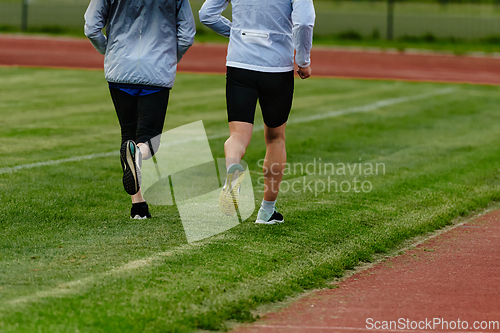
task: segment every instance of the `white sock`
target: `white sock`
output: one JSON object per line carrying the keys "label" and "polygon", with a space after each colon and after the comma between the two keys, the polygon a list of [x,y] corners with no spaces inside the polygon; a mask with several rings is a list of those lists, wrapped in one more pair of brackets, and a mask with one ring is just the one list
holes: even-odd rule
{"label": "white sock", "polygon": [[[233,166],[237,164],[238,163],[232,163],[227,166],[227,170],[226,171],[228,175],[229,173],[229,169]],[[227,185],[227,176],[225,182],[224,186]],[[233,176],[234,178],[234,175]]]}
{"label": "white sock", "polygon": [[261,208],[265,210],[270,214],[272,214],[274,212],[276,200],[274,201],[269,201],[263,200],[261,204]]}
{"label": "white sock", "polygon": [[238,164],[236,163],[232,163],[228,165],[227,168],[227,173],[229,170],[232,166]]}

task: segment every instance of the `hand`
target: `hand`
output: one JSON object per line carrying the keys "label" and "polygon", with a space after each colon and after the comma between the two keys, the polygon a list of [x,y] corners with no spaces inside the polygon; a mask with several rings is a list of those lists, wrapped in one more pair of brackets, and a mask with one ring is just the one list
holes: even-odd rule
{"label": "hand", "polygon": [[298,75],[303,79],[309,78],[311,75],[311,71],[312,73],[310,66],[306,66],[308,67],[299,67],[297,71]]}

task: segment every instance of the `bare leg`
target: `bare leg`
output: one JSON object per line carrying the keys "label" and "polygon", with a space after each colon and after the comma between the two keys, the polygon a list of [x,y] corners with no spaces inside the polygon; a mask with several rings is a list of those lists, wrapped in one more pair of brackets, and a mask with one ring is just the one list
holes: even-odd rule
{"label": "bare leg", "polygon": [[244,155],[249,144],[252,136],[253,124],[244,122],[233,121],[229,123],[230,137],[226,141],[224,147],[225,154],[226,160],[226,167],[233,163],[239,163]]}
{"label": "bare leg", "polygon": [[135,203],[144,202],[145,200],[142,195],[142,193],[140,189],[135,195],[131,195],[132,203]]}
{"label": "bare leg", "polygon": [[140,143],[137,145],[140,150],[142,154],[142,159],[145,160],[151,157],[149,155],[150,151],[149,146],[145,143]]}
{"label": "bare leg", "polygon": [[286,160],[285,131],[286,123],[276,128],[271,128],[264,125],[265,140],[267,149],[263,167],[265,188],[264,195],[264,200],[269,201],[275,201],[277,198],[285,167]]}

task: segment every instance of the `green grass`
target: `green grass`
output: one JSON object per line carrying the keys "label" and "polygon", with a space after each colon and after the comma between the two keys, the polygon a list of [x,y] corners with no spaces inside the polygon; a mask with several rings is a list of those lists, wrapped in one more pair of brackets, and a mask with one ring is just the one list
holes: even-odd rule
{"label": "green grass", "polygon": [[[454,219],[500,198],[500,179],[498,159],[500,143],[499,87],[312,78],[296,81],[296,95],[287,134],[288,162],[306,164],[321,159],[322,163],[384,163],[385,173],[355,177],[372,183],[371,193],[335,192],[315,194],[307,191],[281,192],[278,205],[286,220],[283,225],[268,226],[254,225],[251,219],[224,233],[196,243],[187,244],[177,210],[171,206],[152,206],[153,219],[145,221],[128,219],[129,200],[121,185],[121,169],[116,156],[39,167],[0,175],[0,331],[5,332],[186,332],[196,329],[223,330],[227,320],[246,322],[254,319],[251,311],[261,304],[278,301],[307,289],[325,287],[330,280],[358,264],[397,246],[407,239],[447,225]],[[102,71],[11,68],[0,68],[0,156],[0,168],[116,150],[119,144],[119,129]],[[180,74],[171,95],[165,130],[203,119],[208,135],[227,134],[224,92],[225,76]],[[366,105],[382,100],[431,93],[449,87],[454,89],[449,93],[381,107],[370,111],[298,123],[303,117]],[[261,198],[258,162],[264,155],[263,132],[256,131],[245,158],[251,169],[257,205]],[[325,175],[304,175],[298,170],[284,178],[289,184],[298,180],[317,183],[328,180]],[[214,157],[222,157],[224,138],[209,140]],[[331,180],[353,182],[353,176],[334,174]],[[262,123],[258,112],[256,125]]]}
{"label": "green grass", "polygon": [[[353,31],[345,31],[338,34],[330,36],[314,36],[313,46],[349,47],[362,48],[376,48],[381,50],[394,49],[402,52],[414,50],[434,52],[441,52],[452,53],[459,56],[471,54],[476,52],[490,54],[500,52],[500,37],[493,37],[475,40],[468,40],[449,38],[436,38],[434,35],[426,34],[419,36],[404,36],[391,40],[387,40],[379,35],[375,38],[368,36],[362,36],[358,33]],[[207,41],[206,37],[199,41]],[[213,42],[218,42],[218,39],[214,39]]]}

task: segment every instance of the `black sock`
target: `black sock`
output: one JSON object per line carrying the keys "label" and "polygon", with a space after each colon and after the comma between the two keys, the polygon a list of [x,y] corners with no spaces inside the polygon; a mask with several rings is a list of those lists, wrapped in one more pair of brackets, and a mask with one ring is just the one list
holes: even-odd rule
{"label": "black sock", "polygon": [[133,218],[138,215],[141,217],[145,217],[150,218],[151,216],[149,212],[148,206],[146,202],[140,202],[138,203],[133,203],[131,210],[131,217]]}

